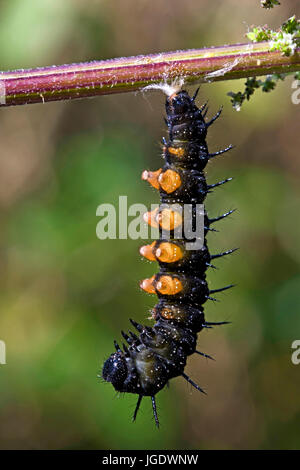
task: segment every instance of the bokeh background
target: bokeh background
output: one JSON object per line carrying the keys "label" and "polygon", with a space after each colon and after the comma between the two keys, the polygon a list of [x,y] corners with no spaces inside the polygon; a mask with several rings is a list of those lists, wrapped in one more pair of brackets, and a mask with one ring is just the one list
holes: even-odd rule
{"label": "bokeh background", "polygon": [[[223,116],[209,131],[208,146],[212,152],[233,142],[234,150],[210,164],[206,170],[209,182],[234,175],[234,181],[209,196],[208,209],[214,215],[236,207],[238,212],[219,224],[220,232],[209,236],[211,252],[238,246],[239,252],[218,262],[220,269],[209,274],[210,286],[218,287],[234,281],[236,289],[219,295],[220,303],[206,304],[207,320],[228,320],[233,324],[202,332],[199,336],[199,349],[215,356],[216,362],[193,356],[188,360],[187,373],[208,391],[208,396],[201,396],[182,379],[172,380],[171,387],[158,395],[161,430],[155,430],[150,402],[144,401],[136,424],[130,422],[137,398],[129,395],[118,397],[112,387],[96,378],[104,360],[113,350],[112,339],[120,339],[120,330],[129,327],[129,316],[144,323],[156,299],[139,291],[138,281],[152,274],[157,268],[138,256],[139,240],[97,240],[96,235],[96,207],[103,202],[117,204],[119,195],[127,195],[129,203],[141,202],[147,205],[158,201],[157,193],[140,180],[142,169],[157,169],[161,163],[160,142],[164,131],[164,98],[160,92],[115,95],[69,102],[39,104],[0,110],[0,156],[1,258],[0,338],[7,345],[7,364],[0,366],[0,448],[6,449],[173,449],[300,448],[300,367],[291,363],[291,343],[300,337],[299,287],[300,237],[299,208],[299,106],[291,103],[292,79],[286,79],[270,94],[258,93],[239,113],[232,109],[227,92],[241,90],[245,80],[202,85],[198,101],[209,100],[211,114],[224,104]],[[269,12],[261,9],[258,0],[212,2],[207,0],[89,0],[12,0],[0,3],[0,70],[67,63],[170,50],[243,42],[246,31],[253,24],[266,24],[276,27],[294,13],[299,14],[299,1],[288,0]]]}

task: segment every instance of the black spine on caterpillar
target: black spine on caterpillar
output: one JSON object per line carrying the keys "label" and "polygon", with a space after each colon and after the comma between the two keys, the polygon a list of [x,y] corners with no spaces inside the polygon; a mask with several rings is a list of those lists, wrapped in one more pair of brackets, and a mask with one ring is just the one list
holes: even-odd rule
{"label": "black spine on caterpillar", "polygon": [[[232,286],[210,291],[206,279],[205,271],[210,267],[213,259],[233,252],[233,250],[214,255],[210,254],[207,246],[206,235],[213,223],[229,215],[231,211],[211,220],[204,213],[204,240],[201,248],[187,250],[187,239],[183,236],[179,239],[174,236],[175,227],[183,224],[183,212],[177,212],[165,204],[191,205],[193,218],[196,205],[203,203],[208,193],[215,187],[228,181],[224,180],[213,185],[208,185],[203,171],[210,158],[231,150],[231,146],[210,155],[206,142],[207,129],[220,115],[221,110],[209,121],[204,120],[207,111],[206,104],[199,108],[194,104],[197,93],[192,97],[183,90],[170,95],[166,101],[167,124],[169,136],[163,147],[164,167],[154,172],[144,171],[142,177],[160,191],[161,205],[154,213],[145,213],[145,219],[151,225],[160,228],[160,239],[140,248],[140,252],[147,260],[159,262],[160,272],[149,279],[142,281],[141,288],[147,292],[158,295],[159,301],[151,313],[155,322],[153,327],[143,326],[134,321],[130,320],[139,335],[132,332],[122,334],[128,345],[123,344],[123,349],[115,342],[116,351],[104,363],[102,375],[105,381],[111,382],[116,391],[134,393],[139,395],[133,419],[135,420],[143,396],[151,396],[155,422],[159,425],[154,397],[167,383],[173,377],[182,376],[202,393],[204,391],[184,373],[187,357],[195,352],[205,355],[196,351],[197,335],[201,330],[215,324],[222,324],[227,322],[209,323],[205,321],[203,305],[210,297],[212,293],[224,290]],[[163,235],[164,223],[171,230],[169,239],[165,239]]]}

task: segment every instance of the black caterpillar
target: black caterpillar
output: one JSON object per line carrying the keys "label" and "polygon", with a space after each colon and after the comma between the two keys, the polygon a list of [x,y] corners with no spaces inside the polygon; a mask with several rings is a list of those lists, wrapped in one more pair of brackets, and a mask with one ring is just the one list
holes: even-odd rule
{"label": "black caterpillar", "polygon": [[[184,373],[187,357],[195,352],[207,357],[211,357],[196,350],[197,335],[202,329],[229,322],[206,323],[202,305],[209,299],[214,300],[210,294],[228,289],[233,285],[209,291],[205,272],[210,267],[215,267],[210,263],[214,259],[232,253],[234,249],[215,255],[210,254],[207,246],[206,235],[213,223],[224,218],[234,211],[230,211],[212,220],[204,212],[204,241],[201,249],[191,250],[186,249],[187,240],[183,235],[181,239],[174,239],[174,229],[184,222],[181,214],[165,206],[174,203],[180,205],[191,204],[193,219],[196,204],[201,204],[213,187],[223,184],[232,178],[211,185],[207,184],[203,170],[211,158],[229,151],[232,147],[213,153],[209,153],[206,142],[207,128],[219,117],[221,109],[210,121],[206,122],[207,102],[200,109],[194,104],[198,89],[192,98],[183,89],[168,96],[166,102],[166,121],[169,137],[163,141],[163,155],[165,162],[163,168],[155,172],[144,171],[142,178],[160,191],[162,205],[154,212],[145,214],[145,219],[151,225],[160,227],[160,239],[140,249],[141,254],[148,259],[158,261],[161,271],[150,279],[143,280],[140,287],[147,292],[156,294],[160,300],[151,312],[155,323],[153,327],[143,326],[133,320],[129,320],[138,332],[139,336],[132,332],[122,334],[127,344],[121,349],[116,341],[114,343],[116,351],[104,363],[102,374],[104,380],[112,383],[116,391],[121,392],[134,393],[139,395],[133,418],[135,420],[143,396],[151,396],[155,424],[159,426],[155,400],[155,396],[173,377],[182,376],[200,392],[206,393]],[[165,240],[162,233],[166,225],[171,229],[171,237]]]}

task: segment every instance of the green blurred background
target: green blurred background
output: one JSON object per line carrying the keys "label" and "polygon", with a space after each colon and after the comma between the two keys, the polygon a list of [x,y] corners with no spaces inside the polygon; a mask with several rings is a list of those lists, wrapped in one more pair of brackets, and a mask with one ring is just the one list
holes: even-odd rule
{"label": "green blurred background", "polygon": [[[130,422],[137,397],[129,395],[118,397],[111,386],[96,379],[103,361],[113,350],[112,339],[120,339],[120,330],[129,327],[129,316],[143,323],[156,299],[139,291],[138,281],[154,272],[157,267],[142,260],[138,254],[139,240],[97,240],[96,235],[96,207],[103,202],[116,204],[120,195],[128,195],[129,203],[141,202],[147,205],[158,201],[158,195],[139,179],[143,169],[156,169],[161,165],[160,142],[164,131],[164,96],[158,92],[117,95],[77,101],[33,105],[0,110],[1,299],[0,338],[7,343],[7,364],[0,366],[0,448],[5,449],[129,449],[300,448],[300,367],[291,363],[291,342],[300,338],[299,291],[300,235],[299,212],[299,107],[291,103],[292,82],[289,78],[269,94],[258,93],[238,114],[231,107],[227,91],[243,89],[244,80],[201,86],[198,103],[209,98],[210,114],[224,104],[223,116],[209,131],[208,143],[211,152],[235,143],[234,151],[209,165],[207,173],[209,183],[233,175],[234,181],[209,197],[208,208],[212,215],[236,207],[239,211],[219,225],[220,233],[210,234],[209,243],[212,252],[238,246],[240,252],[218,262],[220,270],[209,273],[210,286],[217,287],[233,282],[238,284],[234,290],[218,295],[222,302],[206,305],[207,319],[211,321],[228,320],[233,324],[202,332],[199,336],[199,349],[216,357],[216,363],[194,356],[188,359],[187,371],[209,394],[202,397],[180,378],[173,380],[170,388],[157,395],[161,427],[158,432],[154,427],[150,402],[145,400],[135,425]],[[89,0],[8,0],[0,3],[0,70],[67,63],[245,41],[244,33],[251,24],[266,24],[276,27],[300,9],[298,0],[282,1],[282,5],[269,12],[260,9],[258,0],[212,2],[207,0]]]}

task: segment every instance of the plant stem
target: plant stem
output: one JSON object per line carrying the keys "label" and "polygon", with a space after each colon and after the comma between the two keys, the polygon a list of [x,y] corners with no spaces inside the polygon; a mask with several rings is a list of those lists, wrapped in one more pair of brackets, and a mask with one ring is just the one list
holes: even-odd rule
{"label": "plant stem", "polygon": [[147,55],[75,64],[6,72],[0,72],[0,106],[9,106],[79,98],[139,90],[148,85],[155,84],[165,81],[169,82],[177,78],[184,78],[185,83],[207,82],[265,75],[267,74],[292,72],[300,70],[300,49],[296,50],[295,54],[289,57],[283,55],[278,51],[270,52],[268,42],[241,44]]}

